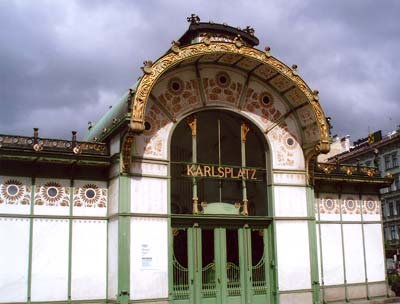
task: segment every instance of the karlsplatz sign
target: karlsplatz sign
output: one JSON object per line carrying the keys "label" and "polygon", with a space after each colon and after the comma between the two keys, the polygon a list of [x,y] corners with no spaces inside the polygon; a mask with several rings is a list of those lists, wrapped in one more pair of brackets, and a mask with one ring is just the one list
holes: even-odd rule
{"label": "karlsplatz sign", "polygon": [[235,167],[221,166],[210,165],[188,164],[186,167],[186,176],[193,177],[203,177],[222,178],[248,180],[256,180],[257,169],[251,168],[245,168],[241,167],[239,168]]}

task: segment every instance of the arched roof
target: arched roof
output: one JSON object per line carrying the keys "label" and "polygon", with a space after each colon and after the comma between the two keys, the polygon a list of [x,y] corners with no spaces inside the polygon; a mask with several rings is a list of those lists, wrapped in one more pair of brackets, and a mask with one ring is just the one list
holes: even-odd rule
{"label": "arched roof", "polygon": [[[313,135],[303,139],[304,149],[315,149],[319,152],[325,153],[329,151],[329,126],[320,104],[317,91],[312,91],[299,75],[295,65],[291,68],[272,56],[269,50],[262,51],[245,45],[239,37],[232,42],[211,41],[206,36],[201,42],[187,45],[181,48],[178,43],[174,43],[169,52],[153,63],[148,60],[143,68],[144,74],[140,80],[131,101],[131,107],[130,130],[134,133],[141,133],[144,129],[145,110],[153,88],[162,77],[178,67],[191,64],[195,65],[210,58],[214,58],[214,63],[221,64],[227,64],[231,67],[240,69],[249,75],[255,75],[268,85],[274,88],[287,103],[290,110],[277,119],[276,122],[292,114],[300,115],[306,108],[313,116],[309,125],[303,123],[302,127],[305,131],[313,129]],[[228,61],[222,59],[230,57]],[[242,94],[246,94],[245,87]]]}

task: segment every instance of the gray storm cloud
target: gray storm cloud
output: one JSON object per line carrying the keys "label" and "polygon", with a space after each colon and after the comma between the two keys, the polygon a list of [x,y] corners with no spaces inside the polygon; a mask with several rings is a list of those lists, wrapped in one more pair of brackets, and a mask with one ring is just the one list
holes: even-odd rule
{"label": "gray storm cloud", "polygon": [[186,17],[195,12],[205,21],[226,22],[231,25],[243,27],[250,25],[255,28],[262,48],[267,45],[271,47],[273,55],[289,65],[296,63],[299,67],[299,73],[313,89],[318,89],[325,114],[333,118],[334,134],[344,135],[349,134],[355,139],[366,135],[369,130],[392,130],[400,123],[400,59],[400,24],[397,19],[400,9],[399,1],[198,1],[75,1],[0,1],[0,38],[2,42],[0,50],[0,133],[30,135],[33,127],[40,127],[40,136],[68,138],[71,130],[77,130],[80,138],[84,137],[88,121],[97,121],[141,75],[140,67],[145,59],[156,60],[169,48],[171,41],[179,38],[187,28]]}

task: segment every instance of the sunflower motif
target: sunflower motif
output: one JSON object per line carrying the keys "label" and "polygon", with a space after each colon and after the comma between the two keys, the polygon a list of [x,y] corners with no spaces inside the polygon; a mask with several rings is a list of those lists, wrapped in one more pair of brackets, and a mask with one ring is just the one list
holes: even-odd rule
{"label": "sunflower motif", "polygon": [[366,208],[369,212],[373,212],[375,210],[376,206],[376,202],[372,200],[367,200],[366,203]]}
{"label": "sunflower motif", "polygon": [[87,184],[85,185],[79,189],[79,196],[80,200],[84,202],[86,207],[91,207],[96,204],[99,201],[101,194],[100,188],[97,185],[93,184]]}
{"label": "sunflower motif", "polygon": [[0,186],[0,192],[3,197],[8,204],[13,204],[19,201],[23,196],[25,192],[24,186],[23,185],[21,181],[14,179],[10,179]]}
{"label": "sunflower motif", "polygon": [[48,203],[48,205],[53,206],[57,204],[63,197],[65,193],[64,189],[59,183],[55,182],[47,182],[44,186],[40,187],[40,193],[43,199],[44,198]]}
{"label": "sunflower motif", "polygon": [[352,199],[350,198],[346,200],[345,199],[344,203],[347,210],[347,211],[352,212],[354,212],[356,208],[356,202]]}
{"label": "sunflower motif", "polygon": [[324,205],[325,209],[329,211],[333,211],[335,208],[335,204],[333,200],[329,198],[325,199],[323,203],[324,203]]}

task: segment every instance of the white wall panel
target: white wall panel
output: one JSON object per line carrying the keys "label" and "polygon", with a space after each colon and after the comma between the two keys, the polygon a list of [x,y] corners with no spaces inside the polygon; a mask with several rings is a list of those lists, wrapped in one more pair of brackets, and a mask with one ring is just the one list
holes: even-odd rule
{"label": "white wall panel", "polygon": [[131,298],[135,300],[139,299],[168,298],[168,228],[167,219],[143,218],[133,218],[131,222],[131,291],[130,289]]}
{"label": "white wall panel", "polygon": [[307,206],[306,189],[305,187],[283,186],[274,186],[274,196],[275,216],[307,216]]}
{"label": "white wall panel", "polygon": [[27,298],[27,278],[28,270],[29,248],[29,219],[16,219],[0,218],[0,242],[1,246],[0,261],[0,302],[25,302]]}
{"label": "white wall panel", "polygon": [[366,255],[367,271],[368,282],[385,281],[385,269],[384,258],[383,251],[384,253],[382,235],[381,224],[364,224],[365,246]]}
{"label": "white wall panel", "polygon": [[74,183],[73,206],[73,216],[107,216],[108,195],[107,182],[75,180]]}
{"label": "white wall panel", "polygon": [[118,281],[118,220],[110,220],[108,224],[108,298],[112,299],[116,299],[118,291],[117,287]]}
{"label": "white wall panel", "polygon": [[74,220],[73,222],[72,261],[71,284],[71,296],[72,300],[94,299],[102,299],[106,298],[107,246],[107,221]]}
{"label": "white wall panel", "polygon": [[32,264],[32,284],[31,297],[32,301],[42,301],[63,300],[67,300],[68,278],[68,265],[69,225],[68,220],[61,220],[35,219],[33,227],[33,241]]}
{"label": "white wall panel", "polygon": [[131,178],[131,212],[136,213],[144,213],[167,214],[167,180],[165,179],[150,178],[140,177]]}
{"label": "white wall panel", "polygon": [[301,185],[305,186],[306,184],[306,175],[302,173],[273,173],[273,181],[275,185],[282,184],[286,184]]}
{"label": "white wall panel", "polygon": [[321,228],[321,239],[322,259],[323,273],[324,281],[325,285],[331,285],[344,284],[344,277],[343,258],[342,245],[340,224],[320,224]]}
{"label": "white wall panel", "polygon": [[294,290],[311,288],[310,264],[309,245],[309,240],[308,225],[306,221],[278,221],[276,224],[276,233],[278,265],[278,270],[279,290]]}
{"label": "white wall panel", "polygon": [[0,176],[0,213],[11,214],[29,214],[31,207],[31,178],[21,177],[14,177]]}
{"label": "white wall panel", "polygon": [[344,224],[343,227],[344,251],[345,253],[346,277],[347,283],[360,283],[365,282],[365,278],[364,259],[363,251],[362,230],[361,225],[357,224]]}
{"label": "white wall panel", "polygon": [[119,179],[117,178],[115,178],[111,180],[109,184],[108,205],[108,214],[111,215],[116,214],[118,211],[119,188]]}
{"label": "white wall panel", "polygon": [[[69,215],[70,186],[70,181],[62,179],[44,179],[38,178],[35,182],[35,198],[34,213],[38,215]],[[54,198],[51,194],[50,189],[54,190],[53,194],[55,194]]]}
{"label": "white wall panel", "polygon": [[110,144],[110,154],[111,156],[117,153],[119,153],[120,149],[120,133],[118,133],[111,139]]}
{"label": "white wall panel", "polygon": [[320,220],[323,221],[339,221],[340,219],[340,200],[338,199],[338,195],[334,193],[321,193],[319,196],[319,206]]}
{"label": "white wall panel", "polygon": [[131,173],[137,174],[150,175],[167,176],[168,172],[168,165],[164,164],[155,163],[137,162],[133,162],[131,166]]}

